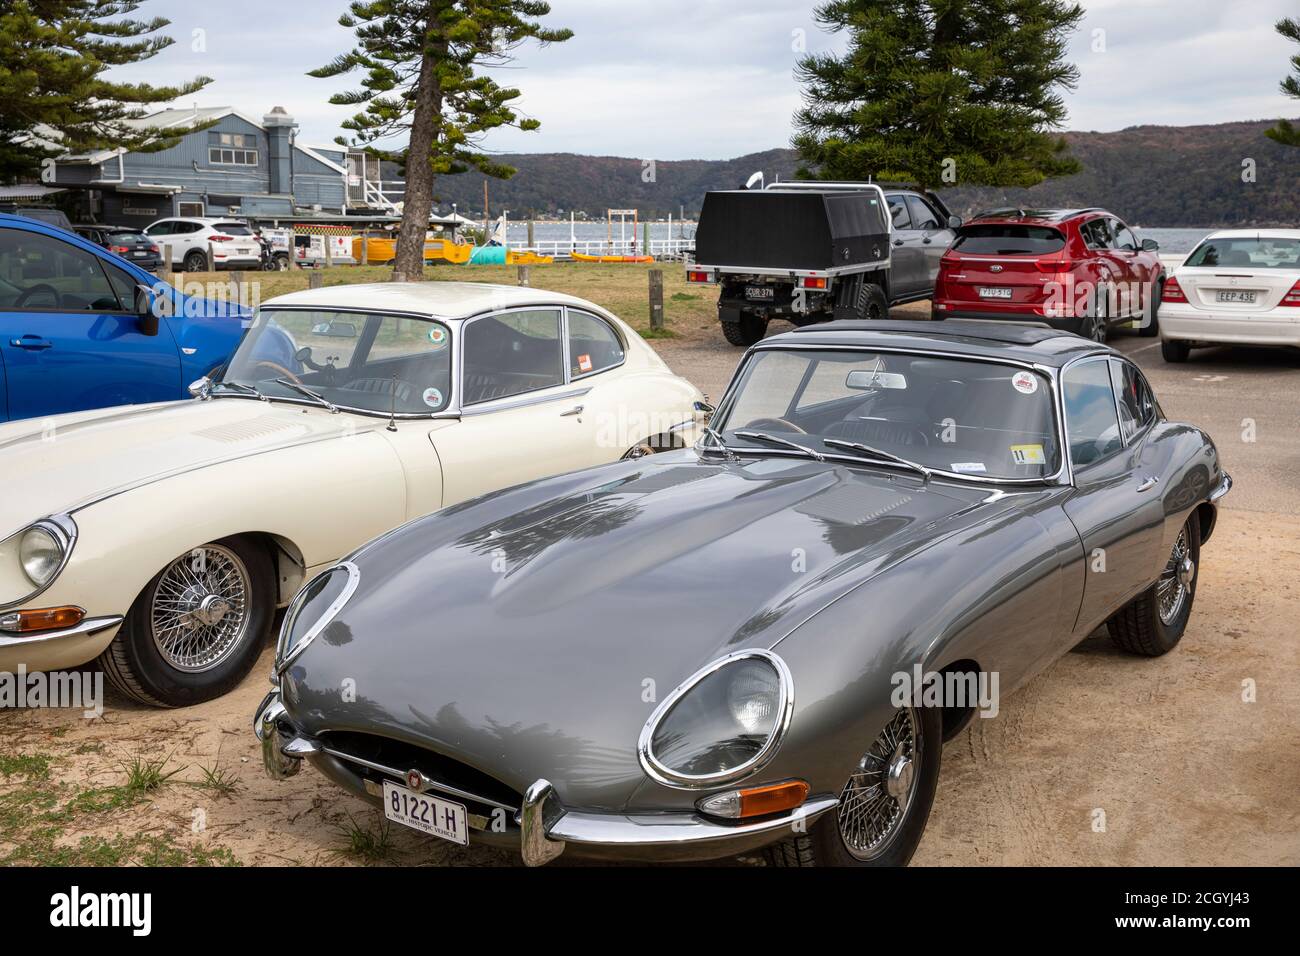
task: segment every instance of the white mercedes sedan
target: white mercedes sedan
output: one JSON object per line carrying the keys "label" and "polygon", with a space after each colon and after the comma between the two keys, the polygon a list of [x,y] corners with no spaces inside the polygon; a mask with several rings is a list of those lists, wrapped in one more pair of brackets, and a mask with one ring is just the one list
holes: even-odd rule
{"label": "white mercedes sedan", "polygon": [[64,669],[97,661],[117,688],[138,701],[167,707],[194,703],[226,693],[249,672],[269,637],[274,614],[303,585],[365,542],[407,521],[521,482],[692,443],[711,410],[700,390],[675,375],[631,327],[589,301],[539,290],[465,283],[348,285],[291,294],[265,302],[224,370],[193,385],[196,400],[98,410],[0,425],[0,671]]}
{"label": "white mercedes sedan", "polygon": [[1207,236],[1170,277],[1164,287],[1157,318],[1164,359],[1169,362],[1186,362],[1193,347],[1223,344],[1262,346],[1300,346],[1300,230],[1259,229],[1219,231]]}

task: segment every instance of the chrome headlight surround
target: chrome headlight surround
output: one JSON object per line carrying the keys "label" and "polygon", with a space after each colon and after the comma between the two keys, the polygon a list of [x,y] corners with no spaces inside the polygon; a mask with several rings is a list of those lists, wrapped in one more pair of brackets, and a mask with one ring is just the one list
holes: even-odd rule
{"label": "chrome headlight surround", "polygon": [[[277,641],[275,664],[275,673],[279,674],[302,653],[311,642],[330,624],[356,591],[360,580],[359,568],[351,562],[346,561],[335,565],[319,574],[299,590],[288,607]],[[331,576],[339,573],[347,574],[342,589],[319,618],[312,622],[295,642],[293,634],[304,605],[312,593],[313,587],[325,584]]]}
{"label": "chrome headlight surround", "polygon": [[[71,557],[78,535],[77,525],[69,514],[61,514],[40,519],[21,529],[0,542],[0,555],[11,553],[18,571],[32,586],[32,590],[10,600],[0,594],[0,610],[21,605],[40,595],[55,583],[66,567]],[[19,557],[24,539],[33,532],[39,532],[48,536],[59,550],[59,558],[52,572],[42,581],[36,579],[23,567]]]}
{"label": "chrome headlight surround", "polygon": [[[655,709],[641,731],[638,744],[638,757],[643,770],[657,782],[677,789],[695,789],[733,782],[758,771],[773,757],[789,726],[794,706],[794,684],[789,668],[778,655],[769,650],[753,648],[733,652],[712,662],[690,676],[669,694]],[[774,725],[767,739],[757,753],[739,765],[720,772],[700,775],[685,774],[662,763],[653,753],[653,740],[659,725],[675,706],[701,682],[722,669],[741,661],[755,658],[763,660],[774,669],[778,683],[778,697]]]}

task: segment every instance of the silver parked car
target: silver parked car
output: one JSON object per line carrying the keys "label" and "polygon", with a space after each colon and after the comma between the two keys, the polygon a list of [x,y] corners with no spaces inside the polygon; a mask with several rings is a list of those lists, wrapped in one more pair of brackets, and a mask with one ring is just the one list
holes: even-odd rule
{"label": "silver parked car", "polygon": [[448,508],[372,541],[302,590],[288,610],[277,650],[276,687],[254,717],[267,769],[276,778],[296,772],[304,760],[348,791],[380,804],[388,818],[442,839],[513,847],[532,865],[566,854],[649,860],[716,858],[766,848],[775,864],[905,864],[918,844],[936,791],[943,742],[1103,624],[1122,648],[1143,656],[1168,653],[1184,635],[1196,593],[1199,552],[1214,530],[1218,501],[1232,486],[1206,433],[1166,418],[1137,366],[1108,347],[1041,326],[955,321],[821,324],[767,339],[746,354],[705,436],[696,447],[545,479]]}

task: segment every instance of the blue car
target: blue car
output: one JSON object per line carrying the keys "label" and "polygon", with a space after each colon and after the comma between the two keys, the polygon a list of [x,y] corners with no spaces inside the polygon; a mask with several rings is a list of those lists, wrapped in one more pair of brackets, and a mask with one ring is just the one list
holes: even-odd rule
{"label": "blue car", "polygon": [[186,296],[135,265],[74,234],[28,218],[0,214],[0,422],[124,404],[137,404],[188,398],[187,385],[224,364],[241,337],[248,312],[237,305]]}

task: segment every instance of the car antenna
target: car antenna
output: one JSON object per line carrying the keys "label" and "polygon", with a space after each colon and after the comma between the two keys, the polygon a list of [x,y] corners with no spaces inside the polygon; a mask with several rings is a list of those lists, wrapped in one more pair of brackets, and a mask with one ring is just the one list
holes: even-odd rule
{"label": "car antenna", "polygon": [[395,419],[396,392],[397,380],[397,375],[395,372],[392,377],[392,387],[390,391],[390,419],[387,427],[387,431],[394,432],[398,430],[396,426]]}

